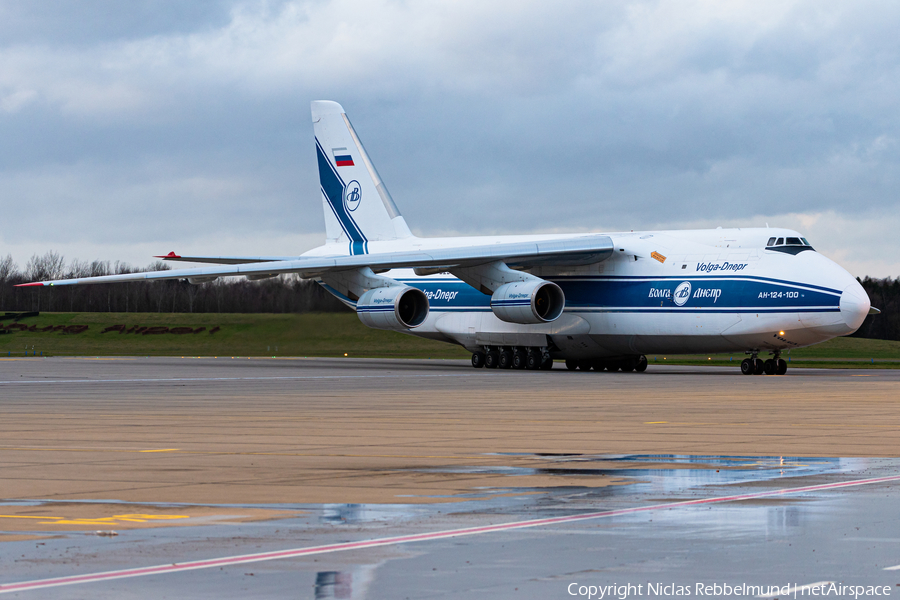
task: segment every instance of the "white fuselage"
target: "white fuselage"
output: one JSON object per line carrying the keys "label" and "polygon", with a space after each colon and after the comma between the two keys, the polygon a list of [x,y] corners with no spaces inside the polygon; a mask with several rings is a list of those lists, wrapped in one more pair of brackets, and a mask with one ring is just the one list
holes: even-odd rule
{"label": "white fuselage", "polygon": [[[868,296],[856,280],[840,266],[810,248],[792,253],[766,247],[769,238],[801,237],[797,232],[783,229],[758,228],[608,233],[615,245],[612,258],[585,266],[531,268],[527,272],[560,285],[566,296],[565,312],[553,322],[533,325],[512,324],[498,319],[490,308],[490,297],[447,273],[418,277],[410,270],[394,270],[383,274],[425,292],[430,308],[426,321],[409,334],[460,344],[473,351],[486,346],[550,346],[556,358],[586,359],[657,353],[701,353],[782,350],[810,345],[856,331],[869,311]],[[437,249],[565,237],[557,234],[549,236],[414,238],[393,242],[369,242],[369,252]],[[346,248],[326,245],[308,252],[304,256],[346,255]],[[356,306],[353,301],[336,293],[347,305]]]}

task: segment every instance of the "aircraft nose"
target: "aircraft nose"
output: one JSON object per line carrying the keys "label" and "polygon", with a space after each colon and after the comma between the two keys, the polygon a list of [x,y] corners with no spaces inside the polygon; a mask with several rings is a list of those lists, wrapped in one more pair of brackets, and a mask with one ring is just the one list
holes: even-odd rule
{"label": "aircraft nose", "polygon": [[861,326],[870,309],[870,301],[863,287],[856,280],[843,290],[840,300],[840,308],[841,314],[847,326],[854,332]]}

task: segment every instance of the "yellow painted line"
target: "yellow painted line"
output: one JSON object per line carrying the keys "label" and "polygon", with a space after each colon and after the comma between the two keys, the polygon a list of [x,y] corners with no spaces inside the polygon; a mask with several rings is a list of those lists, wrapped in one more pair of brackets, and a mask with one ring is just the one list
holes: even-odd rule
{"label": "yellow painted line", "polygon": [[87,518],[71,518],[48,516],[31,516],[9,515],[0,515],[0,518],[19,519],[32,519],[41,520],[40,524],[55,525],[61,524],[70,525],[115,525],[124,522],[128,522],[143,523],[149,521],[161,521],[191,518],[189,515],[173,515],[125,514],[123,515],[115,515],[111,517]]}
{"label": "yellow painted line", "polygon": [[178,451],[181,449],[153,449],[149,450],[141,450],[138,452],[145,453],[166,452],[171,452]]}
{"label": "yellow painted line", "polygon": [[659,421],[655,422],[646,422],[643,424],[667,424],[670,422],[664,421]]}
{"label": "yellow painted line", "polygon": [[54,525],[58,524],[85,525],[113,525],[117,523],[115,521],[97,520],[81,520],[78,519],[74,520],[66,520],[43,522],[39,524],[50,524]]}
{"label": "yellow painted line", "polygon": [[189,518],[191,517],[188,515],[169,515],[161,514],[163,515],[141,514],[127,514],[123,515],[117,515],[111,518],[121,519],[140,520],[167,520]]}

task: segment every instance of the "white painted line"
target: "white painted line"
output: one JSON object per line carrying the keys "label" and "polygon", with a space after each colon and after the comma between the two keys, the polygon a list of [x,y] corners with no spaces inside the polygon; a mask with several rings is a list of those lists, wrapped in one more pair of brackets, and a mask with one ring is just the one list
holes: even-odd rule
{"label": "white painted line", "polygon": [[405,376],[420,378],[453,377],[470,377],[477,374],[462,373],[442,374],[421,374],[414,372],[405,372],[391,375],[346,375],[324,376],[282,376],[260,377],[223,377],[193,378],[145,378],[123,379],[89,379],[67,380],[16,380],[0,381],[0,385],[58,384],[123,383],[172,382],[200,382],[223,381],[254,381],[277,380],[327,380],[342,379],[401,378]]}
{"label": "white painted line", "polygon": [[700,499],[568,516],[539,519],[476,527],[326,545],[178,563],[37,580],[0,585],[0,594],[52,587],[104,581],[123,578],[164,574],[183,571],[226,566],[352,550],[357,550],[406,543],[426,541],[552,525],[662,510],[820,491],[890,482],[900,481],[900,475],[784,489],[730,496]]}
{"label": "white painted line", "polygon": [[809,590],[815,587],[827,586],[836,583],[831,581],[824,581],[792,587],[787,589],[782,588],[778,591],[766,594],[755,596],[759,598],[772,598],[780,596],[789,596]]}

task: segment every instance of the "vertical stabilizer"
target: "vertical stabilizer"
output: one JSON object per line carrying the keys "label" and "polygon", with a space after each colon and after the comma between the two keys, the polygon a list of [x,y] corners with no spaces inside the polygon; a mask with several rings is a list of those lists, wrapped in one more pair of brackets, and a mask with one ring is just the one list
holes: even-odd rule
{"label": "vertical stabilizer", "polygon": [[412,234],[368,156],[341,105],[331,101],[313,101],[311,105],[321,189],[323,195],[328,243],[347,243],[351,255],[368,253],[368,242],[394,240],[412,237]]}

